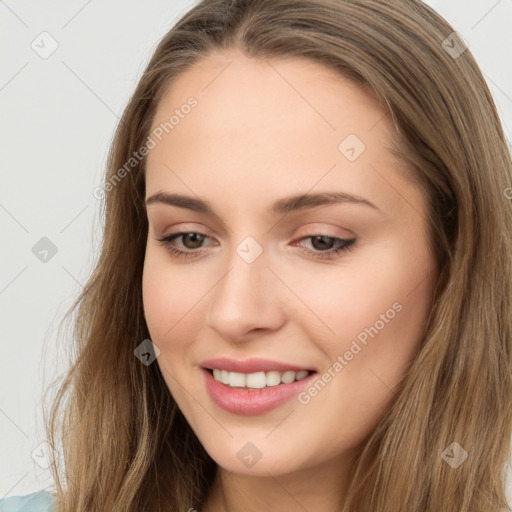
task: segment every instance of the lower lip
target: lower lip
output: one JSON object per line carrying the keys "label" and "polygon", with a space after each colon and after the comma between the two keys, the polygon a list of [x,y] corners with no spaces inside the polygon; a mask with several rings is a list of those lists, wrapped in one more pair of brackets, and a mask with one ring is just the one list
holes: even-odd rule
{"label": "lower lip", "polygon": [[316,373],[313,373],[302,379],[288,384],[282,384],[275,386],[266,387],[261,389],[249,389],[230,387],[214,379],[213,375],[206,369],[200,368],[204,375],[207,390],[211,398],[218,406],[227,411],[232,413],[244,415],[254,415],[261,414],[276,408],[284,403],[294,396],[297,396],[304,387],[308,385]]}

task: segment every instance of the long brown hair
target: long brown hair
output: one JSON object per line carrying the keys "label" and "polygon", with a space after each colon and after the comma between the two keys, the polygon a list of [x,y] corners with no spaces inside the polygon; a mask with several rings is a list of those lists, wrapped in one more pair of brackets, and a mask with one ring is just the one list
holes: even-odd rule
{"label": "long brown hair", "polygon": [[[428,197],[430,240],[434,246],[440,270],[435,299],[420,349],[390,408],[367,441],[355,465],[343,512],[475,512],[508,510],[504,486],[512,429],[512,203],[503,192],[512,186],[512,162],[493,100],[473,56],[446,21],[418,0],[205,0],[187,12],[159,43],[122,116],[110,150],[105,181],[104,231],[101,251],[87,284],[68,314],[75,313],[73,361],[61,384],[46,422],[49,442],[58,450],[61,441],[64,467],[53,466],[59,512],[128,511],[185,511],[203,506],[217,469],[175,403],[156,364],[145,366],[134,355],[135,348],[150,336],[144,318],[141,286],[147,231],[145,205],[145,157],[126,168],[126,162],[146,143],[161,96],[178,75],[212,51],[235,46],[250,57],[300,57],[315,60],[355,81],[384,106],[396,128],[400,154]],[[442,455],[457,443],[469,457],[455,469]]]}

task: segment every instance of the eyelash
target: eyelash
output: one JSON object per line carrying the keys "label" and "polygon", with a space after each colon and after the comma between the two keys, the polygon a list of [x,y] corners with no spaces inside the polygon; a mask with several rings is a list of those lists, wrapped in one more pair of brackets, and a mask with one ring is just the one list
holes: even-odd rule
{"label": "eyelash", "polygon": [[[318,259],[332,259],[344,252],[347,252],[353,250],[356,239],[345,239],[324,235],[317,235],[319,234],[306,236],[300,239],[299,242],[308,239],[319,237],[327,238],[345,244],[335,249],[331,249],[327,251],[317,252],[302,247],[301,250],[311,256]],[[201,233],[197,232],[180,232],[175,234],[160,238],[155,239],[170,252],[174,256],[181,258],[198,257],[202,251],[196,250],[183,251],[178,249],[172,245],[173,240],[187,234],[195,234],[209,238]]]}

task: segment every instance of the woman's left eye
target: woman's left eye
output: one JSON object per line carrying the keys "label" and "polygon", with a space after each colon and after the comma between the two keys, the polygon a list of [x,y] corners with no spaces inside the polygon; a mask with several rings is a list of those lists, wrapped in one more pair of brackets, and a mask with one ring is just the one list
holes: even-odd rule
{"label": "woman's left eye", "polygon": [[[314,246],[319,243],[320,247],[327,245],[329,246],[327,251],[318,252],[303,248],[303,252],[309,253],[314,257],[322,259],[326,259],[333,258],[345,251],[353,250],[356,239],[345,239],[323,235],[312,235],[301,238],[300,241],[311,239],[311,245]],[[333,245],[338,247],[334,249],[332,247]],[[324,241],[328,239],[328,243]]]}
{"label": "woman's left eye", "polygon": [[[182,232],[156,239],[161,245],[165,246],[170,253],[175,256],[184,258],[197,257],[204,251],[195,249],[202,249],[200,246],[205,239],[209,238],[208,236],[197,232]],[[333,258],[337,255],[345,251],[352,250],[356,239],[345,239],[323,235],[311,235],[300,238],[299,243],[304,240],[311,239],[311,244],[315,249],[315,245],[325,249],[328,245],[327,250],[313,250],[302,247],[302,251],[316,258],[325,259]],[[188,251],[176,248],[174,240],[181,238],[181,243]],[[186,247],[188,243],[193,247]],[[337,249],[332,247],[338,245]],[[298,244],[295,241],[294,245]]]}

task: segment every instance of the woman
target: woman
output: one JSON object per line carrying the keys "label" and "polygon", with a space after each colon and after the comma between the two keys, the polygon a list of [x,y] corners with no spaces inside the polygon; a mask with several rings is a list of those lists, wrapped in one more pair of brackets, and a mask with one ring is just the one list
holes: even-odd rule
{"label": "woman", "polygon": [[446,22],[420,1],[341,0],[247,1],[206,0],[189,11],[161,41],[143,75],[116,131],[103,190],[106,208],[104,242],[97,266],[76,304],[77,361],[66,376],[48,422],[49,442],[55,447],[61,438],[65,468],[54,468],[57,487],[53,511],[189,511],[282,510],[456,512],[508,510],[504,482],[512,420],[511,206],[506,192],[512,184],[512,163],[493,101],[469,49]]}

